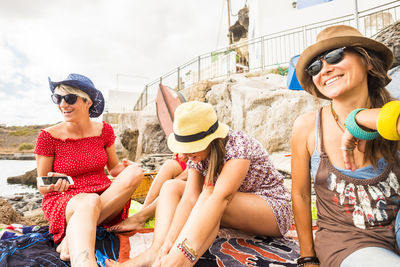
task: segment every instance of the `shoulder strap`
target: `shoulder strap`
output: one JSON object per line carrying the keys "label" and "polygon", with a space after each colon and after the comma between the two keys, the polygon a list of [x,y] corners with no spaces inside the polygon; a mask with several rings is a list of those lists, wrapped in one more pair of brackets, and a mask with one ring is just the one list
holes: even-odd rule
{"label": "shoulder strap", "polygon": [[318,135],[319,133],[320,143],[320,147],[321,155],[324,154],[325,154],[324,148],[323,135],[322,118],[322,111],[323,107],[321,107],[319,111],[319,131]]}

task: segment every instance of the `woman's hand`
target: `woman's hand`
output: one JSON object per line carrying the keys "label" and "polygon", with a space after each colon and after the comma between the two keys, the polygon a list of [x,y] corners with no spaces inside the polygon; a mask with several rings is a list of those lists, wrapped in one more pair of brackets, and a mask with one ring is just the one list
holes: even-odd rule
{"label": "woman's hand", "polygon": [[[56,183],[54,184],[43,186],[38,187],[40,188],[39,191],[43,194],[45,194],[53,192],[57,192],[61,193],[67,191],[70,185],[68,181],[64,179],[58,179]],[[50,172],[46,175],[52,177],[63,176],[67,176],[64,174],[52,172]]]}
{"label": "woman's hand", "polygon": [[341,145],[340,149],[341,149],[344,161],[345,167],[346,169],[350,169],[353,171],[357,169],[357,167],[355,163],[354,154],[354,149],[357,147],[358,150],[363,153],[365,152],[366,140],[359,140],[352,136],[350,132],[346,129],[343,134],[342,136]]}

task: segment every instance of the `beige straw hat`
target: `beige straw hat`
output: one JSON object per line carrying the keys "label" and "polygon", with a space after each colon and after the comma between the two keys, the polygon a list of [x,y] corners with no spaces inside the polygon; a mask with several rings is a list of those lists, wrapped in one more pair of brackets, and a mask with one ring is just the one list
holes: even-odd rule
{"label": "beige straw hat", "polygon": [[352,47],[357,46],[362,47],[374,52],[376,55],[380,56],[384,63],[387,71],[393,63],[393,53],[389,48],[382,43],[363,36],[357,29],[346,25],[337,25],[335,26],[327,27],[319,33],[316,39],[316,43],[305,49],[300,56],[296,66],[296,71],[297,77],[303,89],[312,95],[314,91],[317,96],[324,99],[329,99],[320,93],[315,86],[310,75],[306,71],[306,69],[313,59],[326,51],[342,47]]}
{"label": "beige straw hat", "polygon": [[211,104],[195,101],[183,103],[177,107],[174,114],[173,131],[168,138],[168,146],[170,150],[176,153],[192,153],[201,151],[206,149],[213,139],[224,138],[228,135],[229,128],[226,124],[218,122],[216,113]]}

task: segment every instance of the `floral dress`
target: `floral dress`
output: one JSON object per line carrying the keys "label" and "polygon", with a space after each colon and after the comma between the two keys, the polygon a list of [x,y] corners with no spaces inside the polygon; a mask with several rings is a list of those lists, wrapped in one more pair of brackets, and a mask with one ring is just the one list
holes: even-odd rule
{"label": "floral dress", "polygon": [[[250,165],[247,173],[238,190],[240,192],[254,193],[264,199],[271,208],[277,221],[281,234],[284,235],[292,225],[292,211],[290,203],[290,195],[283,183],[283,177],[275,168],[269,158],[268,153],[259,141],[240,131],[235,131],[229,130],[225,147],[226,151],[224,158],[224,163],[231,159],[243,159],[250,160]],[[207,159],[196,164],[189,160],[188,163],[188,168],[192,168],[197,170],[205,177],[208,169],[208,159]],[[216,177],[213,184],[217,181],[218,177]]]}
{"label": "floral dress", "polygon": [[[53,234],[54,242],[59,244],[65,235],[65,229],[66,225],[65,214],[67,203],[74,196],[80,193],[96,193],[100,194],[110,186],[111,182],[105,173],[104,169],[108,160],[106,148],[114,144],[115,138],[114,132],[111,126],[103,121],[103,127],[101,135],[76,139],[66,139],[64,140],[53,137],[49,132],[42,130],[38,137],[34,153],[40,155],[50,157],[54,157],[53,167],[52,171],[65,174],[71,176],[74,182],[67,191],[61,193],[57,192],[52,192],[45,195],[42,201],[42,208],[45,216],[49,223],[49,231]],[[118,223],[128,217],[128,213],[130,201],[128,201],[119,215],[112,220],[113,221],[104,226],[110,226]]]}

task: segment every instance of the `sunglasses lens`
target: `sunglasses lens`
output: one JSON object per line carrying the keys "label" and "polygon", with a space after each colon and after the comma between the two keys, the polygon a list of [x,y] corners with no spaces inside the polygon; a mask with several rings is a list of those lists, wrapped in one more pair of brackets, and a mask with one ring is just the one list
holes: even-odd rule
{"label": "sunglasses lens", "polygon": [[317,58],[314,62],[310,64],[306,71],[310,76],[316,76],[321,70],[323,65],[322,64],[321,58],[322,58],[329,64],[337,64],[343,60],[344,56],[344,52],[345,48],[343,47],[344,48],[339,48],[329,52],[324,55],[323,54]]}
{"label": "sunglasses lens", "polygon": [[64,101],[65,99],[66,103],[71,105],[76,103],[77,99],[78,96],[74,94],[69,94],[64,96]]}
{"label": "sunglasses lens", "polygon": [[319,59],[315,61],[311,64],[309,66],[306,70],[306,71],[310,76],[314,76],[318,74],[322,68],[322,64],[321,59],[320,61]]}
{"label": "sunglasses lens", "polygon": [[343,59],[344,55],[344,49],[342,48],[338,48],[340,49],[336,49],[328,53],[324,56],[325,61],[329,64],[336,64],[340,62]]}
{"label": "sunglasses lens", "polygon": [[51,97],[53,102],[56,104],[60,104],[62,99],[62,96],[57,94],[53,94]]}
{"label": "sunglasses lens", "polygon": [[74,94],[70,94],[62,96],[62,95],[57,94],[53,94],[51,97],[54,103],[57,104],[61,104],[63,98],[67,104],[72,105],[76,103],[78,96]]}

